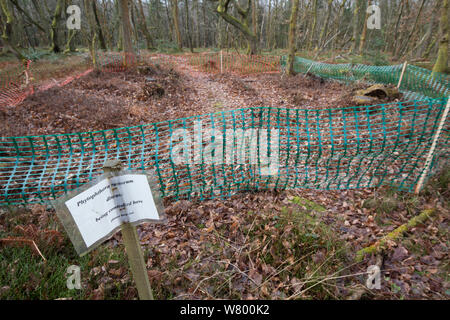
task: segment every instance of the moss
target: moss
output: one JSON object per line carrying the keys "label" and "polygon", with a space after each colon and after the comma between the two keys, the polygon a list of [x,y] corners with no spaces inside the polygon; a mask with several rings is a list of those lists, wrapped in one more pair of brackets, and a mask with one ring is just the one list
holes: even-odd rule
{"label": "moss", "polygon": [[324,207],[317,203],[301,197],[294,197],[292,200],[293,203],[306,207],[306,210],[311,211],[320,212],[324,212],[326,209]]}
{"label": "moss", "polygon": [[399,239],[403,234],[412,228],[426,221],[435,211],[435,209],[428,209],[423,211],[417,216],[408,221],[407,223],[402,225],[396,229],[389,233],[374,244],[368,247],[364,248],[360,250],[356,253],[356,261],[358,262],[362,261],[367,254],[376,253],[383,249],[388,241],[395,241]]}

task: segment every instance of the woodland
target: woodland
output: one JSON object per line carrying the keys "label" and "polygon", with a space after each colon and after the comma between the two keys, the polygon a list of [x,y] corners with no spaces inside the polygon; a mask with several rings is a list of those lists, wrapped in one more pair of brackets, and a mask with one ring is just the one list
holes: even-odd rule
{"label": "woodland", "polygon": [[[87,254],[79,257],[63,220],[59,219],[53,202],[88,183],[104,172],[106,160],[119,160],[124,169],[152,174],[164,208],[165,222],[138,224],[135,235],[153,298],[167,300],[312,300],[396,300],[409,299],[448,300],[450,296],[449,238],[450,196],[449,49],[449,0],[0,0],[0,299],[67,300],[142,299],[136,275],[130,272],[124,232],[116,232]],[[213,158],[226,152],[227,133],[266,131],[267,153],[262,148],[262,135],[248,141],[257,145],[257,163],[218,161]],[[82,283],[78,289],[67,288],[67,267],[80,266]],[[196,140],[198,123],[216,134],[200,136],[200,155],[182,145]],[[262,160],[275,154],[279,157],[276,175],[261,174]],[[198,162],[178,164],[173,157],[174,143],[192,157]],[[379,286],[372,286],[367,280],[374,268],[380,269]],[[212,164],[204,161],[207,143],[213,143]],[[179,140],[173,141],[173,132],[182,132]],[[267,132],[276,128],[278,140]]]}

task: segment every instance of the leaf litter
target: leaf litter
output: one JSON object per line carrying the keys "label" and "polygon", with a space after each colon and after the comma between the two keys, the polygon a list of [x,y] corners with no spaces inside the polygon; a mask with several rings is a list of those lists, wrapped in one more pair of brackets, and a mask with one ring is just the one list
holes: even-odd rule
{"label": "leaf litter", "polygon": [[[438,191],[434,189],[419,197],[394,193],[386,189],[371,189],[336,191],[301,190],[241,193],[224,200],[194,201],[181,200],[176,202],[166,199],[167,225],[143,225],[139,227],[139,234],[146,258],[149,277],[157,297],[180,299],[215,299],[220,298],[243,299],[332,298],[342,299],[351,294],[353,289],[365,284],[367,266],[375,263],[376,257],[369,257],[358,265],[353,262],[353,255],[359,249],[369,245],[407,221],[423,208],[436,207],[439,212],[428,225],[420,225],[398,243],[392,243],[384,254],[382,289],[369,291],[370,298],[448,299],[449,288],[448,273],[448,203],[442,195],[448,194],[448,183]],[[341,95],[346,85],[301,75],[283,79],[277,74],[262,74],[241,76],[233,74],[207,74],[196,70],[180,57],[176,67],[169,68],[152,65],[143,70],[112,73],[95,71],[65,86],[38,92],[13,108],[1,108],[0,119],[5,125],[0,128],[1,136],[34,135],[88,131],[144,124],[213,112],[251,106],[270,106],[294,108],[335,107],[348,105],[347,96]],[[126,297],[136,299],[137,293],[125,268],[113,259],[101,266],[92,266],[91,298],[102,299],[111,295],[111,283],[120,283]],[[30,211],[40,219],[24,227],[9,230],[0,222],[0,232],[27,235],[38,241],[57,241],[53,246],[61,244],[59,237],[48,238],[47,221],[55,218],[51,209],[36,205]],[[107,247],[116,248],[121,240],[119,233],[108,240]],[[164,90],[160,95],[150,94],[154,82]],[[393,200],[383,202],[380,198]]]}

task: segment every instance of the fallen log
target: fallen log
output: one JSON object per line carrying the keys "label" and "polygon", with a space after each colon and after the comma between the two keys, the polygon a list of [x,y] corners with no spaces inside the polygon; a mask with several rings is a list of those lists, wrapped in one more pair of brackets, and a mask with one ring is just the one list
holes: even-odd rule
{"label": "fallen log", "polygon": [[390,86],[385,86],[381,84],[377,84],[365,89],[359,90],[354,93],[353,102],[359,105],[372,104],[379,103],[385,101],[391,101],[400,98],[402,95],[397,88]]}
{"label": "fallen log", "polygon": [[364,248],[360,250],[356,253],[356,261],[359,262],[363,260],[365,256],[369,254],[378,253],[385,248],[388,241],[393,241],[397,240],[406,232],[419,224],[424,222],[433,215],[436,209],[428,209],[423,211],[418,215],[414,217],[406,223],[402,225],[385,236],[378,241],[374,244],[368,247]]}

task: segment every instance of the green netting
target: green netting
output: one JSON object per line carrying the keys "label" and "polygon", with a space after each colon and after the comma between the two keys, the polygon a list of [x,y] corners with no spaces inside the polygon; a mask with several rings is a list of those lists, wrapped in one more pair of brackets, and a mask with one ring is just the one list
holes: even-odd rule
{"label": "green netting", "polygon": [[[349,82],[360,80],[370,83],[377,83],[398,85],[403,65],[383,66],[373,66],[358,64],[329,64],[317,62],[299,57],[295,57],[294,66],[295,73],[303,73],[310,72],[326,79],[334,79]],[[420,99],[428,97],[435,98],[448,97],[450,93],[450,76],[445,74],[437,73],[433,73],[429,70],[408,64],[399,90],[405,94],[405,100]],[[287,59],[284,55],[281,60],[281,65],[283,69],[286,65]]]}
{"label": "green netting", "polygon": [[[48,201],[82,185],[101,174],[104,161],[118,157],[130,169],[155,170],[162,196],[176,199],[196,197],[203,199],[227,197],[240,191],[270,189],[309,188],[329,190],[374,187],[389,185],[409,191],[414,188],[423,170],[425,160],[446,104],[446,98],[442,98],[360,107],[309,110],[259,107],[246,108],[132,127],[82,133],[0,138],[0,204],[5,205]],[[448,160],[449,128],[447,120],[432,162],[432,169],[435,170]],[[263,172],[267,158],[273,159],[270,164],[278,164],[269,176]],[[256,162],[250,161],[254,155]]]}

